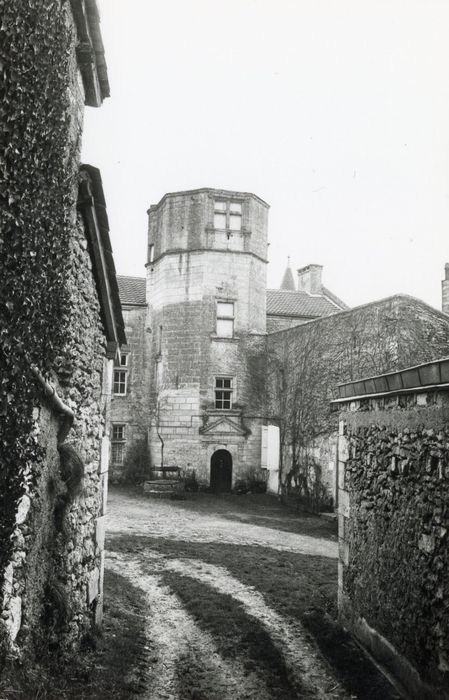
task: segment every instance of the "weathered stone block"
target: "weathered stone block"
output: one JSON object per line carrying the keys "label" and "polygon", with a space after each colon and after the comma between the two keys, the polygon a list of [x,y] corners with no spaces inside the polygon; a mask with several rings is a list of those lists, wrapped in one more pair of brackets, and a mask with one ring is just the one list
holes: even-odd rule
{"label": "weathered stone block", "polygon": [[94,568],[90,573],[88,578],[87,599],[89,605],[96,599],[99,593],[99,589],[100,573],[99,568]]}

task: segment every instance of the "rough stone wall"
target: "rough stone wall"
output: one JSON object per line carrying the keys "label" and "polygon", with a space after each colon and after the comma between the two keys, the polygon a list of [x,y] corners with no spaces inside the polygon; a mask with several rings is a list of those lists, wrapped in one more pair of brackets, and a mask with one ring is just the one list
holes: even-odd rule
{"label": "rough stone wall", "polygon": [[111,430],[114,423],[125,424],[126,436],[124,466],[111,464],[110,476],[112,480],[122,480],[148,467],[147,438],[149,403],[150,371],[154,371],[150,362],[151,340],[147,317],[147,308],[143,306],[124,306],[122,310],[125,323],[125,330],[128,344],[120,349],[128,354],[128,369],[127,392],[126,396],[113,395],[111,407]]}
{"label": "rough stone wall", "polygon": [[310,318],[300,318],[284,317],[272,315],[267,315],[267,333],[274,333],[278,331],[297,326],[307,322],[311,320]]}
{"label": "rough stone wall", "polygon": [[281,441],[284,451],[284,477],[295,458],[291,445],[296,449],[296,459],[300,461],[305,453],[319,460],[324,483],[334,484],[331,494],[335,498],[335,476],[330,472],[328,456],[335,448],[335,435],[337,427],[337,416],[331,410],[330,401],[336,397],[336,388],[339,383],[431,360],[447,354],[449,343],[449,324],[446,316],[418,300],[404,296],[397,296],[317,320],[269,335],[267,340],[268,350],[269,411],[272,419],[280,425]]}
{"label": "rough stone wall", "polygon": [[[105,342],[89,253],[81,221],[77,219],[76,208],[84,94],[76,57],[77,36],[69,3],[50,0],[46,3],[22,3],[1,7],[4,56],[2,76],[7,96],[7,112],[1,124],[8,129],[5,169],[7,175],[9,208],[2,222],[3,241],[1,282],[13,297],[7,319],[1,318],[1,372],[9,398],[8,408],[2,412],[0,430],[2,442],[0,492],[0,581],[3,598],[0,624],[16,652],[28,657],[50,648],[64,650],[79,642],[85,632],[101,615],[103,513],[107,483],[106,439],[108,377],[105,368]],[[75,414],[74,426],[65,445],[58,445],[59,422],[30,370],[33,365],[48,379]]]}
{"label": "rough stone wall", "polygon": [[44,401],[34,410],[36,441],[45,456],[37,474],[29,469],[24,495],[17,510],[14,536],[14,552],[7,569],[3,606],[3,618],[18,649],[32,653],[48,643],[61,650],[71,649],[101,616],[102,556],[104,529],[103,521],[107,483],[107,467],[101,461],[108,407],[105,350],[105,340],[100,319],[100,309],[92,271],[92,266],[82,224],[79,219],[70,244],[70,255],[67,261],[65,284],[71,299],[71,305],[64,320],[66,343],[57,359],[53,381],[59,394],[76,415],[73,427],[63,445],[58,445],[59,419]]}
{"label": "rough stone wall", "polygon": [[362,399],[347,405],[341,416],[339,455],[339,526],[340,548],[339,588],[340,611],[344,622],[394,670],[415,698],[441,698],[449,696],[449,569],[448,542],[449,520],[449,394],[445,391],[404,395],[392,398]]}
{"label": "rough stone wall", "polygon": [[[61,364],[57,368],[62,395],[75,413],[74,425],[65,442],[73,447],[84,465],[84,477],[64,513],[62,524],[62,534],[57,541],[58,555],[56,565],[58,576],[65,584],[73,613],[66,627],[72,642],[95,621],[101,619],[104,528],[108,471],[107,452],[110,416],[110,362],[106,358],[106,340],[101,321],[99,301],[92,270],[92,264],[82,222],[78,216],[78,224],[73,236],[66,283],[71,299],[70,313],[67,319],[66,342]],[[63,464],[64,453],[60,457]]]}

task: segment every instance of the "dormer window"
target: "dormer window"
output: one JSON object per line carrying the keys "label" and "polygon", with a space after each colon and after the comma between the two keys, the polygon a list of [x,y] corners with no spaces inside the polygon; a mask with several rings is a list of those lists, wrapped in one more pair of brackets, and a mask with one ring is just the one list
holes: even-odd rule
{"label": "dormer window", "polygon": [[217,229],[232,231],[241,231],[242,227],[242,206],[241,202],[216,200],[214,203],[214,228]]}

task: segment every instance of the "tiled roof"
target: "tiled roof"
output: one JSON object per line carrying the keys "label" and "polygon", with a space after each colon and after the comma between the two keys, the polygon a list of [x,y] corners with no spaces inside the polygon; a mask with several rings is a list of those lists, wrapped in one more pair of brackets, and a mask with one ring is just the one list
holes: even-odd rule
{"label": "tiled roof", "polygon": [[117,276],[121,305],[146,305],[146,278],[123,276]]}
{"label": "tiled roof", "polygon": [[267,315],[275,315],[313,318],[330,315],[341,310],[337,305],[322,295],[311,295],[305,292],[274,289],[267,289]]}
{"label": "tiled roof", "polygon": [[322,288],[323,295],[333,302],[342,310],[349,310],[350,308],[349,306],[333,293],[325,287],[323,285]]}
{"label": "tiled roof", "polygon": [[[310,295],[304,292],[274,289],[268,289],[267,294],[267,315],[275,315],[314,318],[333,314],[342,309],[323,295]],[[117,276],[121,305],[145,305],[146,278],[123,276]]]}

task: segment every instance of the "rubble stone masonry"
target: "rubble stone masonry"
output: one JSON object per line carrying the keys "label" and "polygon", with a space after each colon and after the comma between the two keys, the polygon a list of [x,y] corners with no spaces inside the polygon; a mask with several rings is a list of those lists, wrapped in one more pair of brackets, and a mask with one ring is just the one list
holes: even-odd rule
{"label": "rubble stone masonry", "polygon": [[[5,14],[2,30],[9,41],[10,54],[16,61],[8,89],[11,115],[18,99],[21,117],[14,122],[21,146],[13,157],[9,182],[20,190],[20,197],[10,197],[9,205],[18,209],[8,217],[3,252],[15,261],[2,269],[2,279],[9,274],[16,281],[15,300],[7,329],[13,339],[11,353],[6,332],[2,338],[2,358],[12,356],[13,372],[2,369],[3,380],[11,383],[8,409],[2,411],[1,442],[10,448],[0,449],[2,465],[0,528],[2,536],[0,544],[0,656],[5,650],[29,660],[46,650],[69,651],[101,619],[104,523],[107,486],[111,350],[107,354],[105,332],[91,254],[81,214],[77,213],[79,166],[83,111],[89,85],[93,92],[89,103],[102,103],[95,75],[101,42],[95,1],[82,2],[22,3]],[[81,77],[79,48],[81,25],[86,33],[95,28],[94,48],[84,41],[83,48],[89,48],[89,61],[82,69],[93,77],[90,83]],[[71,411],[75,415],[71,430],[62,429]],[[9,80],[11,67],[8,59],[4,68]],[[24,179],[24,162],[29,171]],[[33,117],[24,113],[27,105]]]}
{"label": "rubble stone masonry", "polygon": [[339,443],[339,607],[342,620],[380,660],[396,674],[414,698],[449,698],[449,567],[448,544],[449,519],[449,392],[445,386],[370,398],[361,396],[342,404]]}
{"label": "rubble stone masonry", "polygon": [[16,512],[16,524],[12,537],[14,544],[13,556],[7,568],[3,593],[3,621],[16,648],[31,651],[39,647],[43,640],[64,650],[77,643],[93,624],[101,620],[104,522],[107,491],[108,439],[107,434],[111,368],[106,356],[104,335],[100,317],[100,309],[83,227],[80,220],[72,241],[66,283],[72,302],[70,315],[67,319],[66,347],[58,359],[57,373],[52,382],[59,395],[75,414],[73,427],[64,443],[57,445],[61,421],[44,400],[35,410],[35,433],[37,441],[45,456],[38,473],[29,472],[26,476],[26,487]]}

